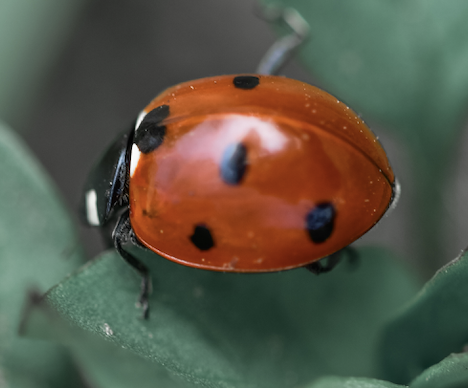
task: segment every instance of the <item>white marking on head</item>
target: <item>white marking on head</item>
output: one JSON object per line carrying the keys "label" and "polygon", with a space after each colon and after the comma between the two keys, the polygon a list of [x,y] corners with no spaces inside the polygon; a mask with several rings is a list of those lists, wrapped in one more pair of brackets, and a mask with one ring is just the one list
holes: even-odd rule
{"label": "white marking on head", "polygon": [[139,158],[140,160],[141,153],[136,144],[133,144],[132,147],[130,165],[130,177],[132,177],[135,171],[138,164]]}
{"label": "white marking on head", "polygon": [[100,224],[98,215],[97,204],[97,195],[96,191],[94,189],[87,191],[85,195],[86,207],[86,213],[87,219],[89,224],[93,226],[99,226]]}
{"label": "white marking on head", "polygon": [[144,118],[147,114],[147,112],[143,110],[143,111],[140,112],[137,118],[135,126],[135,130],[137,130]]}

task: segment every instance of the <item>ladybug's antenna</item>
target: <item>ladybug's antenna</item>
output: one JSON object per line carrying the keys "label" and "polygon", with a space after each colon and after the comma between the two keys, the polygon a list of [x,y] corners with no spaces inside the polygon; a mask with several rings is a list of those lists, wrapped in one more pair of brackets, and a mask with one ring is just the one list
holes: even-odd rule
{"label": "ladybug's antenna", "polygon": [[256,13],[259,17],[268,22],[274,22],[283,21],[292,31],[291,33],[278,39],[265,54],[258,65],[256,72],[260,74],[276,74],[287,62],[292,56],[295,49],[309,36],[309,25],[299,13],[296,9],[289,7],[284,8],[276,5],[270,5],[266,6],[260,6],[256,7]]}

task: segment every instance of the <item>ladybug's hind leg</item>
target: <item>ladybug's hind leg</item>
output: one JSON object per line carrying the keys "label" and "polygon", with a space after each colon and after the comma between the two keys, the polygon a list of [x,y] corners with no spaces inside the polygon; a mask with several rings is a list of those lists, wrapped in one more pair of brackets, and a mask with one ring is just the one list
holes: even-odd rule
{"label": "ladybug's hind leg", "polygon": [[139,260],[129,253],[124,250],[122,246],[126,244],[130,240],[133,244],[136,241],[133,230],[130,223],[129,216],[129,210],[126,210],[120,217],[118,222],[113,232],[112,236],[114,243],[116,249],[122,258],[140,274],[141,280],[139,302],[143,310],[143,319],[149,319],[149,296],[151,289],[151,279],[149,269]]}
{"label": "ladybug's hind leg", "polygon": [[359,261],[359,256],[355,248],[348,246],[339,251],[332,254],[331,255],[320,260],[306,265],[304,268],[317,275],[331,271],[343,258],[343,254],[347,255],[349,263],[353,269],[356,267]]}

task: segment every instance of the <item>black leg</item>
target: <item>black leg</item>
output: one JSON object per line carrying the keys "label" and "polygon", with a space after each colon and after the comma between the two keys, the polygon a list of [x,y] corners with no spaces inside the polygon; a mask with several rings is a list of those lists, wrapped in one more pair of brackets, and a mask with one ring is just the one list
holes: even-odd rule
{"label": "black leg", "polygon": [[359,267],[360,261],[359,254],[357,250],[351,246],[348,246],[341,251],[347,255],[349,267],[351,270],[355,270]]}
{"label": "black leg", "polygon": [[331,271],[340,261],[342,256],[342,251],[338,251],[333,254],[318,261],[307,264],[304,268],[317,275]]}
{"label": "black leg", "polygon": [[354,247],[348,246],[337,252],[333,254],[318,261],[309,264],[303,267],[311,272],[317,275],[331,271],[341,260],[343,258],[343,254],[347,254],[349,263],[353,269],[358,265],[359,261],[359,257],[358,253]]}
{"label": "black leg", "polygon": [[151,289],[151,280],[148,268],[140,261],[132,255],[125,251],[121,246],[124,245],[130,240],[132,242],[136,240],[133,237],[133,231],[129,219],[129,210],[126,210],[120,217],[118,222],[113,232],[112,237],[114,241],[114,245],[121,257],[139,273],[141,277],[141,281],[139,301],[140,304],[143,309],[143,319],[149,319],[149,304],[148,300]]}

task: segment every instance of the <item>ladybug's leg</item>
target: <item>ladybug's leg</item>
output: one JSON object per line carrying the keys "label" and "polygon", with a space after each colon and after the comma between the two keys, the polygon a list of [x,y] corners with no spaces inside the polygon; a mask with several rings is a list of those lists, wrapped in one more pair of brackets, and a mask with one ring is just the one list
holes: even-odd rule
{"label": "ladybug's leg", "polygon": [[309,26],[296,9],[288,7],[284,8],[276,5],[268,5],[260,8],[258,14],[263,19],[270,22],[282,21],[291,29],[291,33],[277,40],[266,53],[261,60],[257,68],[256,72],[260,74],[276,74],[281,68],[292,56],[296,48],[305,40],[309,33]]}
{"label": "ladybug's leg", "polygon": [[129,239],[134,245],[136,241],[133,230],[130,223],[129,216],[129,210],[126,210],[120,217],[118,222],[113,232],[114,245],[121,257],[141,275],[141,281],[139,301],[140,304],[143,309],[143,318],[148,320],[149,314],[149,302],[148,300],[151,289],[151,280],[148,268],[140,261],[132,255],[124,250],[122,246],[128,243]]}
{"label": "ladybug's leg", "polygon": [[358,264],[359,258],[358,254],[355,248],[348,246],[337,252],[325,258],[315,262],[313,262],[303,267],[311,272],[317,275],[331,271],[341,261],[343,254],[347,254],[349,262],[353,268]]}
{"label": "ladybug's leg", "polygon": [[331,271],[341,260],[342,256],[342,250],[334,253],[318,261],[313,262],[303,267],[317,275]]}
{"label": "ladybug's leg", "polygon": [[354,248],[352,246],[348,246],[344,248],[343,247],[342,252],[347,254],[348,261],[350,269],[356,269],[359,265],[360,260],[358,251]]}

